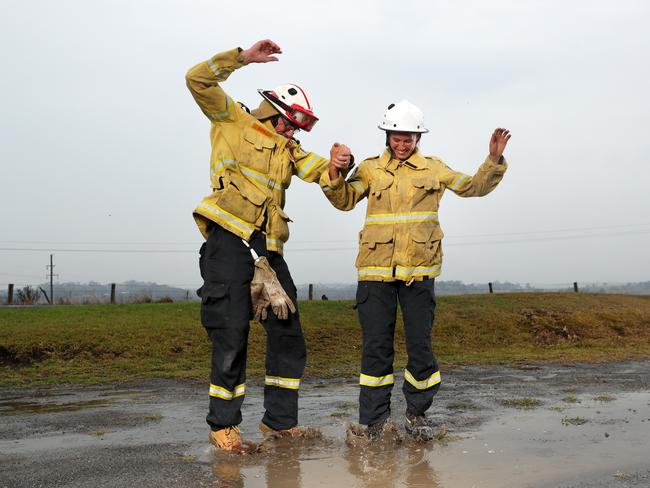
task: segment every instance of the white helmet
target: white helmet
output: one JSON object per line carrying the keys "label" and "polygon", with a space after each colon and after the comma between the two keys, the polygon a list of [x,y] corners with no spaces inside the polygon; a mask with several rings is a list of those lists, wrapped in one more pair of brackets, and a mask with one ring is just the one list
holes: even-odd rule
{"label": "white helmet", "polygon": [[378,126],[381,130],[402,132],[425,133],[429,131],[424,126],[424,116],[421,110],[407,100],[403,100],[395,104],[390,104],[384,113],[384,117],[382,123]]}
{"label": "white helmet", "polygon": [[259,89],[258,91],[262,97],[270,103],[280,114],[288,119],[298,127],[306,131],[310,131],[318,120],[312,111],[312,107],[308,97],[304,90],[299,85],[289,83],[278,86],[272,91]]}

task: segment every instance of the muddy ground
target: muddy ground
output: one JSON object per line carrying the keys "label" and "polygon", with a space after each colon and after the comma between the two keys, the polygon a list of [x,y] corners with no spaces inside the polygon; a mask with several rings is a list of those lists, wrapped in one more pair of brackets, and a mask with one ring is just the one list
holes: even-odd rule
{"label": "muddy ground", "polygon": [[[358,388],[353,381],[307,380],[302,388],[300,423],[319,428],[322,437],[265,441],[259,453],[243,456],[220,454],[208,445],[205,420],[206,386],[192,382],[161,380],[106,386],[36,389],[0,389],[0,488],[69,487],[263,487],[304,488],[322,486],[357,487],[460,487],[609,488],[650,487],[650,362],[506,367],[460,367],[443,372],[443,385],[430,412],[446,434],[443,440],[421,444],[404,437],[401,425],[404,406],[399,379],[393,392],[393,419],[397,429],[371,445],[356,437],[346,444],[346,424],[356,421]],[[242,430],[246,438],[260,442],[257,425],[262,414],[262,387],[248,382]]]}

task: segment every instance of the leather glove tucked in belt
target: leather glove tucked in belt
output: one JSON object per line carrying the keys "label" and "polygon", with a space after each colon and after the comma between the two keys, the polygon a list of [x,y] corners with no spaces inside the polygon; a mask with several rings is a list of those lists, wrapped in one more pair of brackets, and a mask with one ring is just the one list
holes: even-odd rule
{"label": "leather glove tucked in belt", "polygon": [[296,312],[295,306],[279,282],[276,274],[264,256],[255,259],[255,270],[251,286],[251,296],[253,307],[254,316],[256,320],[266,320],[268,306],[270,305],[275,315],[281,320],[286,320],[289,316],[289,310],[292,314]]}
{"label": "leather glove tucked in belt", "polygon": [[261,278],[261,274],[257,272],[257,268],[256,266],[254,276],[250,288],[250,292],[252,303],[252,307],[254,319],[258,321],[267,319],[267,310],[270,305],[270,300],[269,295],[265,288],[264,283]]}
{"label": "leather glove tucked in belt", "polygon": [[268,315],[267,309],[270,305],[274,313],[280,320],[286,320],[289,316],[289,312],[296,313],[296,307],[279,282],[276,273],[271,267],[266,257],[258,255],[246,240],[241,239],[245,246],[249,249],[254,260],[255,269],[253,278],[250,286],[250,290],[254,320],[266,320]]}

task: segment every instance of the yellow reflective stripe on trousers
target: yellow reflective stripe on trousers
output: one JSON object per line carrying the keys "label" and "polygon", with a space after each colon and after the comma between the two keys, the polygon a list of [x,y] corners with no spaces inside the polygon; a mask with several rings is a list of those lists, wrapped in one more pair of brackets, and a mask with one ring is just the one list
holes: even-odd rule
{"label": "yellow reflective stripe on trousers", "polygon": [[197,206],[197,210],[203,210],[199,213],[205,212],[209,215],[205,215],[213,219],[220,220],[244,232],[249,236],[256,230],[250,225],[244,221],[224,210],[216,205],[203,202]]}
{"label": "yellow reflective stripe on trousers", "polygon": [[438,220],[438,216],[437,212],[408,212],[406,213],[397,213],[371,214],[367,215],[365,222],[367,225],[386,224],[406,223],[427,222],[434,222]]}
{"label": "yellow reflective stripe on trousers", "polygon": [[431,376],[421,381],[416,380],[410,372],[406,368],[404,376],[406,381],[419,390],[423,390],[428,389],[440,383],[441,381],[441,376],[439,371],[434,372]]}
{"label": "yellow reflective stripe on trousers", "polygon": [[387,375],[383,376],[373,376],[360,373],[359,384],[363,386],[376,387],[394,384],[394,375],[392,374]]}
{"label": "yellow reflective stripe on trousers", "polygon": [[457,190],[466,180],[470,178],[469,176],[462,174],[460,174],[455,178],[449,186],[449,188],[453,190]]}
{"label": "yellow reflective stripe on trousers", "polygon": [[420,276],[436,276],[440,274],[440,265],[430,266],[404,267],[399,265],[395,267],[395,272],[394,276],[398,279],[408,281],[410,278]]}
{"label": "yellow reflective stripe on trousers", "polygon": [[299,389],[300,383],[300,378],[287,378],[272,376],[265,376],[265,385],[274,386],[282,388],[291,389]]}
{"label": "yellow reflective stripe on trousers", "polygon": [[317,165],[316,163],[319,163],[325,160],[318,155],[314,154],[304,162],[297,163],[298,169],[298,177],[303,178],[311,172]]}
{"label": "yellow reflective stripe on trousers", "polygon": [[237,386],[232,391],[220,386],[210,384],[209,395],[212,397],[220,398],[229,401],[233,399],[245,395],[245,384],[241,384]]}

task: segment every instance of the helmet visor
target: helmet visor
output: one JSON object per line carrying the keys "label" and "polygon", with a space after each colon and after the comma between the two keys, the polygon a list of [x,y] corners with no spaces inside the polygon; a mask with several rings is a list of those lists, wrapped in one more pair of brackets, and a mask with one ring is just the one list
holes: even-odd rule
{"label": "helmet visor", "polygon": [[278,108],[283,111],[282,115],[284,116],[299,128],[308,132],[311,130],[318,120],[318,118],[310,111],[297,104],[293,104],[290,106],[279,99],[272,91],[265,90],[260,92],[261,95]]}
{"label": "helmet visor", "polygon": [[314,114],[308,111],[297,105],[294,105],[290,107],[291,112],[287,111],[287,117],[300,128],[306,131],[310,131],[316,123],[318,119]]}

